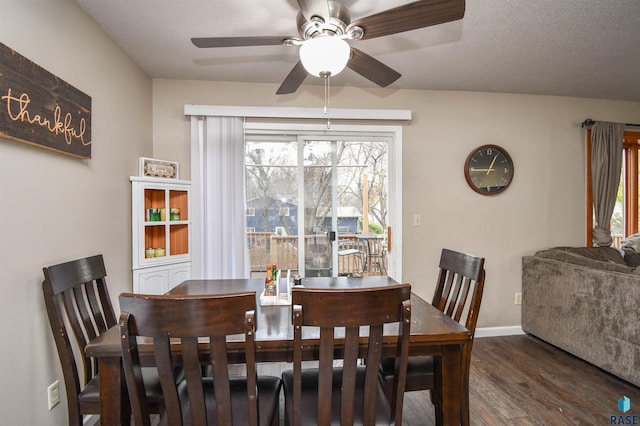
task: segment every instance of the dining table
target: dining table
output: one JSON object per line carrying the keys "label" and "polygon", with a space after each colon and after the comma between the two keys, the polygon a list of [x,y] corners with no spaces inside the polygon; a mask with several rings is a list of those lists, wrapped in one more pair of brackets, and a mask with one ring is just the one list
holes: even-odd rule
{"label": "dining table", "polygon": [[[442,402],[435,415],[441,418],[443,425],[460,425],[460,405],[462,390],[462,355],[464,346],[471,343],[471,333],[465,328],[413,292],[411,296],[412,316],[409,356],[428,355],[437,357],[435,383],[441,388]],[[256,311],[257,327],[255,338],[257,348],[256,362],[291,362],[292,357],[293,333],[290,305],[261,304],[260,295],[264,289],[264,278],[245,279],[201,279],[187,280],[170,290],[167,294],[172,296],[224,294],[248,291],[256,291]],[[130,424],[130,408],[122,364],[120,336],[117,325],[88,343],[85,348],[86,355],[98,360],[100,388],[100,419],[102,425]],[[393,285],[398,283],[388,276],[369,276],[365,277],[319,277],[302,279],[302,286],[313,288],[364,288]],[[242,362],[244,358],[243,335],[228,337],[228,355],[231,362]],[[383,356],[394,356],[393,350],[398,330],[397,326],[384,329]],[[317,359],[319,340],[311,338],[305,342],[305,359]],[[176,344],[173,350],[180,352]]]}

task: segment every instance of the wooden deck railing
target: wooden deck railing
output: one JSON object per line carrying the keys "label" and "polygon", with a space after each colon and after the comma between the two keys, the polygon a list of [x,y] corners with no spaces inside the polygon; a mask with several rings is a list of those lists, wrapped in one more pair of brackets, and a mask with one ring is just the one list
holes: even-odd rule
{"label": "wooden deck railing", "polygon": [[620,249],[622,248],[622,239],[624,238],[623,235],[615,234],[612,235],[613,242],[612,247]]}
{"label": "wooden deck railing", "polygon": [[[261,272],[266,271],[269,264],[277,264],[280,270],[298,271],[298,236],[281,236],[271,232],[253,232],[247,234],[251,272]],[[338,275],[359,275],[362,271],[362,266],[363,255],[353,254],[338,257]],[[305,236],[308,253],[311,247],[321,247],[326,245],[328,257],[321,259],[328,267],[331,263],[330,251],[328,247],[329,242],[327,236]],[[340,234],[338,238],[339,244],[348,241],[357,246],[360,242],[355,234]]]}

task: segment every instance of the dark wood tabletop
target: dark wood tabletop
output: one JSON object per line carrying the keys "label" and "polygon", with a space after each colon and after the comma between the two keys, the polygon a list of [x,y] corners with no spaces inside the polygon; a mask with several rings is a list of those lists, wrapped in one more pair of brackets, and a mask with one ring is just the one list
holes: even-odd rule
{"label": "dark wood tabletop", "polygon": [[[410,355],[439,355],[442,360],[440,372],[443,396],[442,418],[445,425],[459,424],[460,412],[459,402],[461,389],[461,355],[463,345],[470,341],[470,335],[467,329],[447,316],[417,295],[411,293],[412,317],[410,347]],[[260,306],[260,294],[264,288],[264,279],[200,280],[188,280],[168,292],[174,296],[187,295],[222,294],[246,291],[256,291],[257,305],[257,329],[256,333],[257,357],[259,362],[278,361],[290,361],[293,336],[290,305]],[[118,330],[115,326],[86,346],[85,353],[89,356],[98,358],[101,384],[101,424],[123,424],[128,412],[128,403],[121,370],[121,351]],[[351,288],[385,286],[398,283],[384,275],[361,278],[339,277],[303,278],[304,287],[323,288]],[[238,361],[242,361],[243,354],[242,337],[238,336],[237,346],[230,342],[230,351],[234,352]],[[303,336],[310,341],[306,357],[313,360],[316,349],[313,344],[314,335]],[[385,330],[385,340],[392,343],[397,333],[397,327],[390,327]]]}

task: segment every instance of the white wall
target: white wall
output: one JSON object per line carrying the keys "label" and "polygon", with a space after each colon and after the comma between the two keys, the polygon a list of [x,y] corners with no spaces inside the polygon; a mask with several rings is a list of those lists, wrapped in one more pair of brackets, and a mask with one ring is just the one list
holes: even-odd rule
{"label": "white wall", "polygon": [[[585,241],[585,209],[584,134],[579,124],[587,118],[624,122],[639,122],[640,104],[575,98],[485,93],[344,88],[331,88],[331,105],[336,108],[411,109],[414,120],[403,130],[403,281],[411,283],[418,294],[430,301],[433,292],[440,249],[446,247],[486,257],[487,280],[479,322],[480,327],[520,325],[520,306],[514,305],[514,293],[521,291],[521,257],[547,247],[559,245],[583,245]],[[322,107],[323,87],[304,85],[298,94],[276,97],[277,85],[164,80],[153,80],[153,111],[154,154],[160,158],[180,161],[182,178],[189,179],[189,123],[183,114],[183,104]],[[490,197],[478,195],[467,186],[463,173],[464,162],[470,150],[487,143],[497,144],[508,150],[515,162],[515,176],[512,184],[504,193]],[[417,229],[412,226],[413,214],[421,214],[423,225]]]}
{"label": "white wall", "polygon": [[[107,281],[115,304],[118,293],[131,290],[131,201],[129,176],[137,174],[137,157],[152,156],[151,104],[151,81],[111,39],[70,0],[0,0],[0,41],[50,72],[92,97],[92,160],[81,160],[0,138],[0,309],[0,376],[5,385],[0,388],[0,423],[4,425],[67,425],[66,399],[62,374],[44,306],[41,287],[43,276],[42,267],[68,260],[100,253],[104,254],[108,275]],[[61,404],[49,412],[47,406],[47,386],[55,380],[60,380]]]}
{"label": "white wall", "polygon": [[[183,113],[184,103],[211,104],[321,107],[323,88],[306,86],[297,94],[276,98],[277,85],[159,80],[152,82],[71,0],[0,0],[0,41],[92,97],[92,159],[83,161],[0,138],[0,328],[0,376],[6,385],[0,389],[0,424],[63,425],[67,422],[64,391],[62,404],[49,413],[46,407],[46,385],[62,376],[41,296],[42,266],[98,253],[105,255],[112,298],[131,289],[130,222],[130,175],[137,175],[137,157],[150,156],[180,161],[182,178],[189,178],[189,124]],[[412,109],[414,118],[404,131],[404,265],[403,276],[421,296],[431,298],[440,248],[447,246],[487,257],[487,287],[479,326],[519,325],[520,308],[513,305],[513,293],[520,290],[520,257],[543,247],[562,244],[576,245],[584,243],[584,181],[582,132],[578,124],[586,118],[637,123],[640,116],[640,104],[567,98],[475,93],[332,88],[332,105],[337,108],[385,108]],[[496,143],[508,149],[517,165],[513,184],[505,193],[491,198],[479,196],[465,185],[462,168],[467,152],[483,143]],[[411,216],[422,213],[423,227],[412,228]]]}

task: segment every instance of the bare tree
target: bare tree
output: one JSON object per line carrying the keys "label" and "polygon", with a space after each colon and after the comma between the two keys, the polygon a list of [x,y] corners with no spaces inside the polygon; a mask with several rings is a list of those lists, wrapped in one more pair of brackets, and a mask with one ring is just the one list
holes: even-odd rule
{"label": "bare tree", "polygon": [[387,225],[388,204],[387,191],[387,167],[388,159],[386,147],[382,147],[377,144],[373,143],[369,145],[367,164],[370,164],[371,171],[369,183],[369,213],[374,217],[375,221],[384,229]]}
{"label": "bare tree", "polygon": [[[374,223],[386,228],[388,210],[387,205],[387,144],[383,142],[365,142],[339,141],[332,145],[336,150],[336,156],[339,167],[338,179],[338,207],[362,208],[363,202],[363,173],[368,173],[369,183],[367,195],[369,202],[369,211],[361,214],[369,214]],[[291,164],[291,154],[272,149],[267,152],[256,143],[253,149],[247,149],[247,197],[264,198],[264,208],[267,209],[269,200],[273,200],[279,208],[283,206],[281,200],[286,200],[293,204],[298,204],[297,195],[297,168]],[[304,170],[305,192],[305,206],[297,206],[304,209],[305,234],[312,234],[323,225],[331,213],[331,191],[332,177],[331,172],[332,150],[311,150],[307,156]],[[280,221],[290,235],[289,222],[280,214]],[[268,219],[265,212],[265,227]]]}
{"label": "bare tree", "polygon": [[278,219],[288,235],[292,234],[290,224],[283,212],[283,199],[295,203],[296,192],[289,189],[295,181],[295,169],[284,167],[288,161],[285,154],[271,151],[267,154],[264,149],[247,149],[245,158],[246,172],[247,199],[262,198],[263,202],[263,229],[269,229],[269,219],[268,210],[273,204],[278,210]]}

